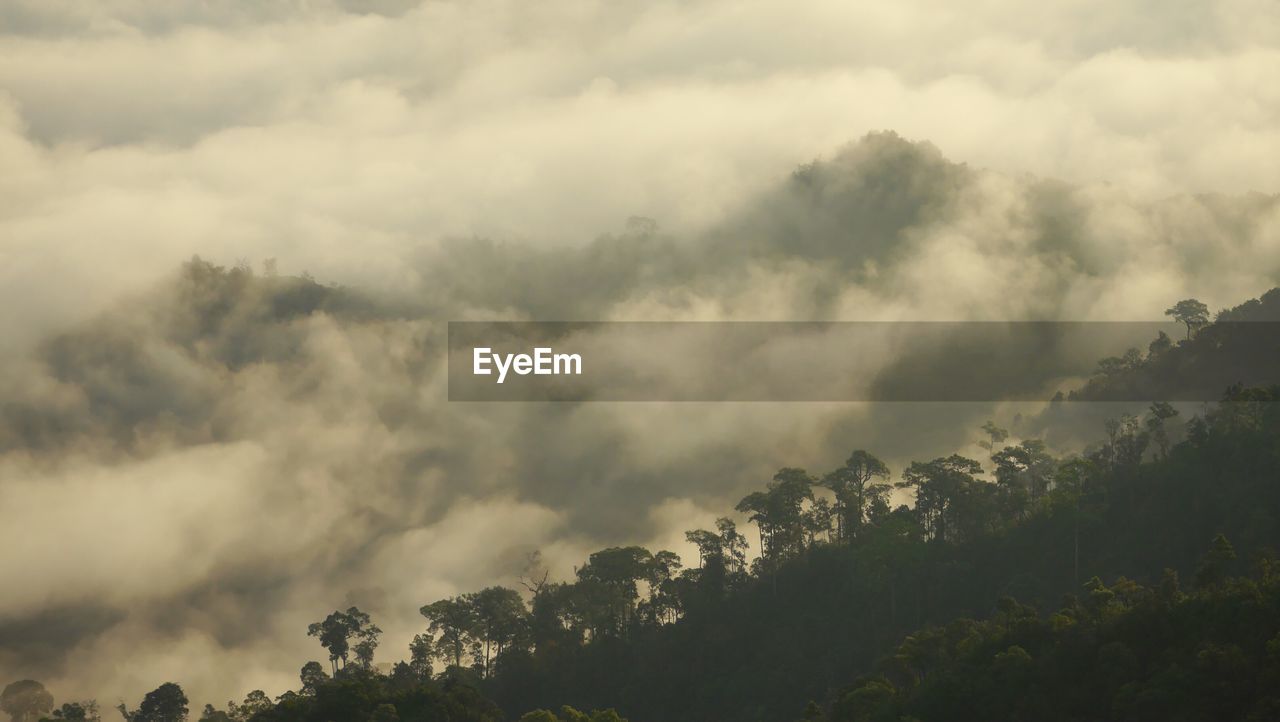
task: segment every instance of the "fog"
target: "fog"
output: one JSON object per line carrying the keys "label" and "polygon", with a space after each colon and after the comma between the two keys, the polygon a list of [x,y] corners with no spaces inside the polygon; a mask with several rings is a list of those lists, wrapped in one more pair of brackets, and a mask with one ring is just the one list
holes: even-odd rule
{"label": "fog", "polygon": [[1050,4],[1030,13],[1013,3],[776,6],[762,3],[265,3],[248,6],[121,1],[92,4],[16,1],[0,9],[0,411],[0,681],[36,677],[59,699],[131,700],[169,679],[183,684],[195,706],[296,686],[297,668],[324,653],[304,629],[333,609],[358,603],[387,631],[378,661],[402,659],[424,603],[493,583],[514,584],[534,549],[561,579],[597,547],[632,542],[684,551],[682,531],[711,522],[783,465],[825,471],[863,447],[892,463],[960,450],[982,459],[980,423],[1035,414],[1036,404],[462,404],[446,402],[443,337],[449,320],[1158,320],[1173,301],[1193,295],[1219,310],[1280,284],[1280,92],[1264,79],[1280,62],[1277,13],[1264,3]]}

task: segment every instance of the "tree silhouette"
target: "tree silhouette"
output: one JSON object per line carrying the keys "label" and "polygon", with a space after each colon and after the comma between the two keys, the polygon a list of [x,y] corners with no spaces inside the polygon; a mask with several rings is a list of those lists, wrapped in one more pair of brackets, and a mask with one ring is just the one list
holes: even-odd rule
{"label": "tree silhouette", "polygon": [[1056,470],[1056,463],[1047,451],[1043,440],[1031,439],[1014,446],[1008,446],[991,456],[995,469],[996,482],[1003,494],[1004,510],[1009,516],[1020,516],[1027,512],[1027,503],[1035,504],[1048,490]]}
{"label": "tree silhouette", "polygon": [[409,645],[410,655],[409,666],[414,675],[421,679],[429,679],[432,673],[431,659],[435,656],[434,645],[431,636],[427,634],[416,634]]}
{"label": "tree silhouette", "polygon": [[247,720],[252,718],[259,713],[268,710],[272,707],[272,700],[261,690],[253,690],[247,694],[243,702],[238,705],[231,705],[234,712],[234,717]]}
{"label": "tree silhouette", "polygon": [[365,670],[371,670],[373,666],[373,660],[382,630],[376,625],[372,623],[370,616],[355,607],[351,607],[346,612],[351,637],[357,640],[352,649],[361,668]]}
{"label": "tree silhouette", "polygon": [[301,690],[302,694],[311,695],[315,694],[319,686],[327,682],[330,678],[319,662],[313,661],[309,661],[301,667],[300,674]]}
{"label": "tree silhouette", "polygon": [[454,666],[461,666],[462,655],[472,642],[476,624],[474,607],[461,597],[441,600],[424,606],[419,611],[429,622],[429,631],[438,638],[436,653],[451,661]]}
{"label": "tree silhouette", "polygon": [[505,587],[495,586],[464,596],[465,603],[471,606],[475,634],[483,646],[483,672],[487,677],[491,672],[492,657],[500,655],[510,645],[523,642],[527,637],[526,609],[523,601],[516,591]]}
{"label": "tree silhouette", "polygon": [[206,704],[202,711],[201,715],[198,722],[237,722],[239,721],[226,711],[217,709],[211,704]]}
{"label": "tree silhouette", "polygon": [[782,559],[804,551],[805,545],[804,503],[814,499],[812,488],[817,481],[802,469],[789,467],[777,472],[765,491],[752,493],[743,498],[735,508],[739,512],[747,514],[750,520],[759,526],[762,559],[767,563],[775,564]]}
{"label": "tree silhouette", "polygon": [[350,634],[348,622],[343,612],[336,611],[327,616],[325,620],[309,625],[308,630],[308,635],[318,637],[320,643],[329,653],[329,659],[331,663],[332,672],[336,674],[339,669],[339,660],[344,667],[350,652],[349,638]]}
{"label": "tree silhouette", "polygon": [[1118,417],[1106,420],[1104,426],[1107,436],[1107,441],[1097,458],[1114,469],[1133,469],[1139,464],[1150,440],[1150,434],[1145,431],[1137,418],[1129,414],[1122,414]]}
{"label": "tree silhouette", "polygon": [[[359,667],[370,669],[381,632],[380,628],[373,624],[368,614],[353,606],[344,611],[334,611],[322,621],[310,624],[307,635],[317,637],[324,648],[328,651],[332,670],[335,676],[341,668],[345,668],[350,654],[354,650]],[[353,650],[351,643],[353,638],[356,642]]]}
{"label": "tree silhouette", "polygon": [[34,722],[53,708],[54,701],[52,696],[39,681],[27,679],[8,684],[0,694],[0,709],[11,716],[13,722]]}
{"label": "tree silhouette", "polygon": [[1209,308],[1204,303],[1192,298],[1180,301],[1165,311],[1165,315],[1171,316],[1186,326],[1186,336],[1188,340],[1193,329],[1209,322]]}
{"label": "tree silhouette", "polygon": [[835,495],[834,516],[836,521],[837,537],[841,540],[856,538],[858,531],[865,522],[871,506],[886,499],[892,488],[891,483],[874,483],[873,479],[888,479],[890,470],[881,460],[864,450],[855,450],[842,467],[831,472],[822,478],[821,485],[831,490]]}
{"label": "tree silhouette", "polygon": [[79,702],[71,702],[65,703],[52,713],[52,719],[59,720],[67,720],[79,722],[101,722],[100,712],[96,700],[86,700]]}
{"label": "tree silhouette", "polygon": [[988,450],[994,450],[996,444],[1004,442],[1008,437],[1008,431],[998,426],[993,421],[988,420],[981,429],[989,438],[978,442],[981,447]]}
{"label": "tree silhouette", "polygon": [[1179,412],[1170,404],[1166,402],[1158,401],[1152,403],[1149,409],[1149,415],[1144,423],[1151,437],[1155,441],[1161,457],[1167,457],[1169,448],[1169,439],[1167,425],[1168,420],[1177,416]]}
{"label": "tree silhouette", "polygon": [[1195,576],[1195,587],[1202,589],[1218,587],[1228,575],[1230,564],[1236,560],[1236,554],[1234,548],[1224,535],[1219,534],[1212,540],[1210,548],[1203,558]]}
{"label": "tree silhouette", "polygon": [[913,462],[905,472],[898,487],[914,489],[916,496],[916,513],[929,536],[936,541],[948,541],[958,536],[960,531],[980,527],[975,518],[983,511],[981,503],[984,492],[979,490],[974,475],[982,473],[981,463],[958,454],[925,462]]}
{"label": "tree silhouette", "polygon": [[1148,358],[1158,357],[1173,348],[1173,342],[1166,332],[1159,331],[1156,339],[1151,342],[1148,347]]}
{"label": "tree silhouette", "polygon": [[147,693],[136,711],[129,711],[122,702],[117,708],[128,722],[186,722],[188,715],[188,699],[180,686],[171,682],[166,682],[151,692]]}

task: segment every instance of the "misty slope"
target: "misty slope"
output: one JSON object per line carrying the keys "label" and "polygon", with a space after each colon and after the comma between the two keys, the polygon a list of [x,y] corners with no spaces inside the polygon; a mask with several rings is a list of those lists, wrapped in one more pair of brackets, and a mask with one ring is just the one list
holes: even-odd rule
{"label": "misty slope", "polygon": [[308,278],[257,277],[245,268],[222,269],[196,258],[184,265],[180,275],[149,296],[135,300],[93,322],[48,340],[38,351],[37,362],[46,370],[49,380],[61,387],[58,404],[41,398],[11,399],[0,411],[0,449],[52,452],[66,449],[82,439],[106,438],[116,450],[129,451],[148,433],[176,433],[183,445],[227,441],[230,431],[218,422],[226,394],[220,383],[252,364],[296,367],[304,360],[306,329],[296,322],[321,313],[340,322],[361,322],[372,316],[374,305],[353,293],[319,284]]}
{"label": "misty slope", "polygon": [[[604,559],[623,549],[602,550],[581,568],[579,584],[541,586],[533,597],[528,640],[466,668],[450,666],[439,677],[448,685],[465,679],[502,703],[511,719],[534,707],[615,705],[625,717],[646,720],[792,720],[811,699],[803,719],[844,722],[898,719],[905,714],[919,720],[1163,720],[1264,719],[1274,709],[1275,637],[1280,623],[1273,553],[1280,544],[1280,496],[1273,481],[1280,462],[1280,388],[1233,390],[1219,405],[1188,423],[1188,439],[1165,449],[1154,427],[1123,426],[1100,448],[1083,458],[1066,459],[1053,470],[1051,486],[1016,515],[972,505],[981,490],[1008,492],[1029,481],[1026,468],[1007,465],[1009,447],[995,454],[996,481],[969,480],[970,496],[951,533],[930,532],[924,507],[874,510],[852,539],[817,541],[781,557],[758,559],[749,574],[714,556],[663,584],[632,616],[594,627],[589,641],[570,625],[608,586]],[[358,719],[382,704],[394,704],[402,719],[437,720],[438,713],[414,710],[413,689],[434,689],[413,660],[384,679],[355,667],[251,717],[262,722],[328,719],[342,709]],[[681,614],[677,622],[658,623],[643,611],[670,593]],[[1262,569],[1259,582],[1227,578],[1251,565]],[[1196,589],[1189,597],[1178,589],[1179,575]]]}
{"label": "misty slope", "polygon": [[1280,363],[1280,288],[1275,288],[1257,298],[1219,312],[1215,320],[1186,339],[1175,342],[1163,335],[1152,342],[1145,356],[1129,359],[1109,358],[1101,363],[1099,372],[1082,388],[1069,394],[1070,399],[1080,401],[1106,401],[1116,398],[1141,397],[1170,400],[1192,398],[1208,398],[1210,394],[1233,384],[1254,385],[1274,381],[1275,370]]}
{"label": "misty slope", "polygon": [[902,719],[935,720],[1126,720],[1160,722],[1205,722],[1228,719],[1261,722],[1280,715],[1280,588],[1272,560],[1265,561],[1256,578],[1226,578],[1226,566],[1235,560],[1230,544],[1218,536],[1195,575],[1195,592],[1185,594],[1172,571],[1150,588],[1121,577],[1109,586],[1094,578],[1058,612],[1046,616],[1006,598],[987,622],[959,621],[914,633],[881,664],[881,673],[864,678],[840,697],[829,717],[809,714],[804,719],[837,722],[896,722]]}
{"label": "misty slope", "polygon": [[[810,699],[830,702],[841,681],[874,670],[873,663],[911,630],[965,616],[986,618],[1002,596],[1012,596],[1043,611],[1053,611],[1063,595],[1081,593],[1080,584],[1094,575],[1109,580],[1124,576],[1154,585],[1168,566],[1190,577],[1213,535],[1226,532],[1244,560],[1263,550],[1280,548],[1280,500],[1273,480],[1280,465],[1280,418],[1274,390],[1231,397],[1167,457],[1137,464],[1147,442],[1136,429],[1125,431],[1094,455],[1077,517],[1074,496],[1062,490],[1048,496],[1025,521],[957,544],[913,541],[910,528],[888,523],[847,547],[820,546],[703,608],[691,608],[682,621],[627,641],[607,641],[568,652],[536,652],[532,660],[499,673],[488,688],[511,712],[557,699],[580,704],[610,704],[637,720],[788,720]],[[1079,572],[1072,560],[1079,518]]]}
{"label": "misty slope", "polygon": [[[422,244],[402,270],[414,289],[332,288],[303,276],[261,274],[195,261],[153,289],[109,308],[72,328],[43,329],[45,341],[24,357],[5,356],[0,387],[0,502],[14,521],[0,528],[0,544],[32,551],[3,558],[3,575],[27,580],[0,600],[0,675],[35,678],[105,698],[142,693],[182,654],[208,661],[184,681],[194,697],[219,700],[255,687],[279,691],[293,683],[294,661],[311,650],[296,631],[334,607],[358,604],[375,614],[399,649],[422,627],[416,608],[435,598],[518,578],[528,554],[538,549],[561,580],[595,547],[626,544],[677,547],[689,527],[706,526],[785,459],[798,456],[830,468],[846,456],[851,438],[896,464],[964,449],[993,409],[981,404],[928,408],[778,407],[575,405],[478,408],[445,403],[441,346],[450,319],[1090,319],[1155,317],[1189,285],[1210,304],[1237,298],[1238,287],[1269,288],[1280,270],[1268,245],[1280,208],[1275,196],[1181,196],[1150,203],[1111,188],[1007,176],[949,161],[934,146],[879,132],[808,165],[748,199],[711,229],[688,235],[638,218],[613,235],[549,246],[467,239]],[[97,661],[126,655],[134,662],[126,672]]]}

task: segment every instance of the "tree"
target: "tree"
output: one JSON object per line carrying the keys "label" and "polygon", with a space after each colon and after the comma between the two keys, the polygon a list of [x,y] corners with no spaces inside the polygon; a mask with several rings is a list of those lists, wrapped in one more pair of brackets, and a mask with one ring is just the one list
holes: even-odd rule
{"label": "tree", "polygon": [[226,711],[216,709],[212,704],[206,704],[199,719],[199,722],[236,722],[236,720]]}
{"label": "tree", "polygon": [[745,567],[746,539],[737,531],[735,522],[725,516],[716,520],[716,531],[702,530],[694,530],[686,532],[686,539],[699,549],[699,569],[717,568],[723,573],[731,573],[740,571]]}
{"label": "tree", "polygon": [[421,680],[428,680],[432,673],[431,659],[435,656],[434,646],[432,637],[427,634],[416,634],[409,645],[410,656],[409,665],[412,672]]}
{"label": "tree", "polygon": [[815,498],[803,515],[802,526],[807,539],[807,544],[811,547],[816,544],[820,535],[825,536],[830,541],[834,511],[829,501],[825,498]]}
{"label": "tree", "polygon": [[1155,441],[1161,458],[1167,457],[1169,444],[1167,421],[1177,416],[1179,412],[1169,402],[1157,401],[1152,404],[1149,409],[1150,414],[1146,420],[1146,426],[1151,436]]}
{"label": "tree", "polygon": [[483,672],[487,677],[491,672],[491,661],[494,656],[501,655],[505,647],[524,638],[527,627],[527,611],[523,601],[516,591],[505,587],[495,586],[464,596],[465,603],[471,605],[475,634],[483,645]]}
{"label": "tree", "polygon": [[345,668],[350,649],[349,639],[349,628],[345,616],[342,612],[336,611],[327,616],[325,620],[309,625],[308,630],[308,636],[318,637],[320,644],[328,651],[332,672],[336,675],[339,669],[339,660]]}
{"label": "tree", "polygon": [[1013,516],[1019,516],[1025,512],[1026,502],[1035,503],[1047,492],[1052,482],[1056,467],[1054,459],[1047,451],[1043,440],[1029,439],[1016,446],[1008,446],[991,456],[995,469],[996,482],[1004,495],[1005,510]]}
{"label": "tree", "polygon": [[686,531],[685,535],[686,540],[697,548],[699,553],[699,569],[704,568],[711,561],[720,556],[721,547],[719,536],[714,532],[702,529]]}
{"label": "tree", "polygon": [[762,559],[772,564],[784,558],[802,552],[805,546],[804,503],[813,500],[812,486],[817,482],[802,469],[787,467],[777,472],[765,491],[752,493],[743,498],[735,508],[739,512],[748,514],[750,520],[759,526]]}
{"label": "tree", "polygon": [[1139,464],[1150,440],[1150,434],[1142,429],[1137,418],[1129,414],[1122,414],[1118,417],[1106,420],[1104,424],[1108,439],[1106,445],[1097,453],[1096,458],[1106,466],[1113,469],[1133,468]]}
{"label": "tree", "polygon": [[[749,521],[756,523],[758,530],[758,537],[762,558],[775,556],[774,545],[772,538],[774,531],[774,522],[770,504],[771,500],[767,492],[755,491],[741,499],[735,507],[736,511],[747,514]],[[690,541],[699,545],[700,553],[703,547],[697,539],[690,537]],[[715,543],[719,539],[713,535],[707,540]],[[691,534],[700,534],[700,530]]]}
{"label": "tree", "polygon": [[180,686],[170,681],[147,693],[137,711],[129,711],[122,702],[117,708],[128,722],[186,722],[188,715],[188,699]]}
{"label": "tree", "polygon": [[587,563],[576,572],[580,579],[597,581],[618,588],[627,600],[634,601],[638,596],[637,583],[648,577],[653,561],[653,556],[648,550],[637,546],[614,547],[591,553]]}
{"label": "tree", "polygon": [[69,720],[79,722],[102,722],[97,701],[92,699],[79,702],[72,702],[64,703],[61,707],[54,711],[52,717],[56,720]]}
{"label": "tree", "polygon": [[649,599],[641,604],[637,611],[650,623],[655,625],[675,621],[680,611],[679,600],[675,590],[674,581],[676,573],[682,566],[681,558],[672,551],[662,550],[653,555],[652,563],[648,567],[646,579],[649,589]]}
{"label": "tree", "polygon": [[843,541],[856,537],[859,530],[866,521],[870,509],[874,504],[886,500],[892,488],[891,484],[874,482],[875,479],[887,479],[890,474],[888,467],[878,458],[864,450],[855,450],[842,467],[825,475],[820,484],[831,490],[836,498],[833,513],[836,520],[837,538]]}
{"label": "tree", "polygon": [[[680,605],[673,583],[675,573],[682,565],[678,555],[666,550],[653,554],[640,546],[610,548],[593,553],[586,564],[576,571],[580,581],[575,586],[575,607],[582,621],[593,620],[587,626],[593,629],[593,634],[626,634],[636,620],[655,625],[679,615]],[[721,518],[717,523],[717,531],[698,530],[686,533],[686,538],[700,549],[700,568],[707,564],[718,565],[720,570],[711,574],[722,574],[730,568],[739,569],[745,562],[745,550],[739,546],[740,537],[730,521]],[[641,602],[639,585],[642,580],[648,588],[648,600]]]}
{"label": "tree", "polygon": [[0,694],[0,709],[11,716],[13,722],[34,722],[53,708],[54,701],[52,696],[41,683],[35,680],[27,679],[8,684]]}
{"label": "tree", "polygon": [[1186,336],[1189,340],[1192,329],[1209,323],[1209,308],[1204,303],[1192,298],[1180,301],[1172,307],[1166,310],[1165,314],[1186,325]]}
{"label": "tree", "polygon": [[357,640],[353,648],[358,663],[363,670],[373,670],[373,660],[382,630],[376,625],[372,623],[370,616],[355,607],[347,609],[347,617],[351,636]]}
{"label": "tree", "polygon": [[314,695],[319,687],[330,679],[320,663],[316,661],[309,661],[300,669],[301,692],[305,695]]}
{"label": "tree", "polygon": [[686,539],[699,549],[699,567],[687,570],[671,583],[672,596],[676,607],[688,611],[692,602],[696,604],[700,600],[714,600],[720,598],[724,591],[739,581],[744,575],[748,545],[744,536],[737,531],[736,524],[728,517],[717,518],[715,531],[700,529],[686,532]]}
{"label": "tree", "polygon": [[746,563],[746,555],[748,544],[745,537],[737,531],[735,522],[726,517],[721,517],[716,520],[716,527],[724,562],[728,573],[738,573],[744,570]]}
{"label": "tree", "polygon": [[995,425],[993,421],[989,420],[982,426],[982,431],[987,434],[988,439],[979,441],[979,446],[990,451],[994,449],[996,444],[1004,442],[1008,437],[1008,431]]}
{"label": "tree", "polygon": [[1106,357],[1099,361],[1097,372],[1103,376],[1113,376],[1139,369],[1143,363],[1141,352],[1136,348],[1129,348],[1121,357]]}
{"label": "tree", "polygon": [[1168,334],[1163,331],[1159,331],[1157,338],[1150,343],[1148,349],[1148,358],[1155,358],[1165,353],[1173,347],[1173,343]]}
{"label": "tree", "polygon": [[1079,583],[1080,530],[1081,514],[1085,500],[1093,498],[1098,474],[1098,467],[1094,461],[1078,457],[1072,457],[1059,464],[1055,473],[1053,496],[1064,501],[1072,510],[1073,538],[1072,536],[1073,582]]}
{"label": "tree", "polygon": [[677,554],[668,550],[662,550],[653,555],[653,562],[648,566],[646,580],[650,588],[651,595],[656,594],[662,585],[672,579],[674,575],[682,566],[682,561]]}
{"label": "tree", "polygon": [[1218,534],[1212,541],[1209,551],[1205,554],[1196,573],[1195,580],[1196,587],[1200,589],[1213,588],[1219,586],[1227,577],[1231,563],[1237,558],[1234,548],[1224,535]]}
{"label": "tree", "polygon": [[539,652],[580,643],[582,638],[582,630],[573,626],[570,598],[573,592],[570,585],[563,583],[540,583],[531,601],[530,628],[532,642]]}
{"label": "tree", "polygon": [[916,513],[927,534],[936,541],[948,541],[961,536],[961,532],[981,528],[983,519],[979,518],[984,510],[982,502],[987,495],[986,490],[979,490],[974,475],[982,473],[981,463],[958,454],[925,462],[913,462],[904,473],[899,488],[912,488],[916,495]]}
{"label": "tree", "polygon": [[563,706],[558,715],[546,709],[540,709],[528,712],[521,716],[517,722],[628,722],[620,717],[614,709],[594,710],[589,714],[581,712],[569,706]]}
{"label": "tree", "polygon": [[549,570],[543,563],[540,549],[527,554],[524,570],[520,577],[520,584],[535,597],[548,582]]}
{"label": "tree", "polygon": [[[370,616],[353,606],[344,611],[336,611],[327,616],[325,620],[309,625],[307,635],[318,637],[322,647],[328,650],[333,674],[337,674],[340,668],[345,668],[350,652],[354,651],[360,667],[367,670],[372,668],[372,661],[382,629],[371,622]],[[353,650],[351,643],[352,639],[357,640]]]}
{"label": "tree", "polygon": [[263,690],[253,690],[247,694],[243,702],[234,708],[238,717],[246,720],[250,719],[255,715],[270,709],[273,705],[271,699],[267,696]]}
{"label": "tree", "polygon": [[620,586],[607,583],[599,578],[589,577],[580,579],[566,588],[567,613],[573,628],[588,635],[591,640],[620,637],[624,631],[624,608],[629,604],[625,592]]}
{"label": "tree", "polygon": [[474,609],[464,598],[451,598],[438,601],[422,607],[419,612],[429,620],[429,630],[438,640],[435,651],[440,658],[451,660],[454,666],[460,667],[463,652],[472,642],[476,624]]}

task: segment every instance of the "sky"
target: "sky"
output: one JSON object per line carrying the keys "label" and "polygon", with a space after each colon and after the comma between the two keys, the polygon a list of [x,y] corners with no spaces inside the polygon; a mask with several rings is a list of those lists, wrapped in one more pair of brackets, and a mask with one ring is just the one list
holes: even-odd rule
{"label": "sky", "polygon": [[[0,682],[34,676],[59,699],[130,700],[174,677],[198,706],[296,686],[297,668],[323,653],[304,628],[334,609],[358,603],[387,631],[378,661],[402,659],[424,603],[494,583],[514,584],[534,549],[560,579],[600,546],[635,543],[684,551],[683,530],[708,525],[782,465],[825,471],[862,446],[900,467],[909,458],[976,449],[981,420],[1035,409],[847,404],[703,404],[465,405],[445,402],[441,344],[447,320],[1158,320],[1173,301],[1193,295],[1219,310],[1280,285],[1280,10],[1265,0],[1146,2],[658,2],[195,2],[8,0],[0,11],[0,435]],[[323,313],[294,313],[278,284],[307,272],[329,294]],[[191,256],[256,274],[241,284],[199,278]],[[892,349],[867,363],[895,364]],[[284,281],[266,279],[270,258]]]}

